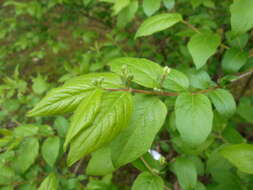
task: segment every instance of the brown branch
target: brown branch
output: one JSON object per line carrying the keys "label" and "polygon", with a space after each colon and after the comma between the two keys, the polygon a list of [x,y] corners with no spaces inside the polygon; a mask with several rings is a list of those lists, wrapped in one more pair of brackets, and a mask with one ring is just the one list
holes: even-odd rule
{"label": "brown branch", "polygon": [[76,165],[74,169],[73,173],[77,175],[81,166],[82,166],[84,159],[81,159]]}
{"label": "brown branch", "polygon": [[247,91],[249,86],[250,86],[251,81],[253,80],[253,75],[251,71],[251,74],[247,75],[243,75],[246,76],[250,76],[246,82],[241,92],[240,93],[239,97],[238,97],[237,101],[239,101],[240,98],[245,95],[246,91]]}
{"label": "brown branch", "polygon": [[198,94],[207,93],[216,89],[221,88],[219,86],[216,86],[212,87],[208,89],[200,90],[201,91],[192,92],[192,94]]}
{"label": "brown branch", "polygon": [[177,96],[180,94],[172,92],[156,91],[142,90],[138,89],[128,88],[116,89],[108,88],[104,90],[113,91],[121,91],[132,92],[145,94],[149,95],[153,95],[168,96]]}
{"label": "brown branch", "polygon": [[184,20],[181,22],[191,29],[197,33],[201,34],[199,33],[201,33],[196,27]]}
{"label": "brown branch", "polygon": [[[157,91],[145,90],[129,88],[120,88],[116,89],[112,88],[107,88],[104,90],[111,91],[122,91],[138,93],[150,95],[167,96],[177,96],[180,94],[178,93],[173,92]],[[221,88],[219,85],[206,89],[197,91],[196,92],[192,92],[192,94],[200,94],[207,93],[216,89]],[[252,74],[253,74],[253,70],[250,70],[250,71],[243,73],[242,74],[237,77],[239,78],[229,81],[231,82],[230,84],[235,82]]]}
{"label": "brown branch", "polygon": [[233,83],[241,79],[251,75],[252,73],[253,75],[253,69],[252,69],[248,71],[244,73],[243,73],[240,75],[235,79],[231,80],[232,84]]}

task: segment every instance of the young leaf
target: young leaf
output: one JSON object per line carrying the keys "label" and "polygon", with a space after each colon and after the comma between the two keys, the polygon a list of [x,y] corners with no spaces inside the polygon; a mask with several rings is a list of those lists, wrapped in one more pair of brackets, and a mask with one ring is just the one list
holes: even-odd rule
{"label": "young leaf", "polygon": [[187,158],[183,157],[176,158],[176,161],[173,163],[172,168],[173,171],[176,175],[178,180],[181,187],[186,190],[195,189],[195,188],[197,184],[197,170],[193,161]]}
{"label": "young leaf", "polygon": [[147,16],[151,16],[152,15],[157,11],[159,10],[161,4],[161,0],[144,0],[143,3],[143,8],[144,12]]}
{"label": "young leaf", "polygon": [[109,63],[109,65],[112,71],[117,73],[121,73],[122,71],[123,66],[127,66],[128,71],[133,75],[133,81],[145,87],[152,88],[158,87],[159,85],[159,78],[161,78],[163,71],[162,67],[158,64],[152,61],[145,59],[141,58],[123,57],[122,58],[118,58],[113,60]]}
{"label": "young leaf", "polygon": [[213,113],[211,104],[209,100],[205,95],[201,94],[197,94],[195,95],[187,93],[185,93],[178,96],[176,102],[175,106],[176,120],[176,127],[178,130],[183,140],[188,143],[192,145],[198,145],[204,142],[207,138],[211,131],[212,127]]}
{"label": "young leaf", "polygon": [[58,180],[55,174],[52,173],[44,179],[40,186],[38,190],[58,190]]}
{"label": "young leaf", "polygon": [[253,11],[252,13],[253,7],[253,1],[251,0],[237,0],[233,2],[233,3],[230,7],[231,17],[231,21],[232,31],[236,34],[241,34],[246,32],[253,27]]}
{"label": "young leaf", "polygon": [[48,137],[44,142],[42,146],[42,155],[44,159],[49,166],[53,167],[57,159],[59,153],[60,145],[60,138],[56,136],[54,137]]}
{"label": "young leaf", "polygon": [[233,73],[238,72],[241,67],[246,64],[246,63],[248,56],[246,52],[239,50],[241,49],[233,48],[229,48],[224,55],[222,62],[222,67],[224,71],[224,72],[229,73]]}
{"label": "young leaf", "polygon": [[80,101],[84,98],[95,88],[93,85],[89,84],[85,84],[79,83],[74,86],[72,85],[66,85],[63,87],[56,88],[50,91],[49,92],[32,110],[28,112],[28,116],[42,116],[53,115],[71,112],[72,111],[76,108]]}
{"label": "young leaf", "polygon": [[49,85],[46,81],[45,78],[44,78],[39,74],[36,78],[32,78],[33,83],[32,88],[34,92],[38,94],[42,94],[44,92],[48,89]]}
{"label": "young leaf", "polygon": [[[166,117],[167,112],[166,107],[159,99],[155,97],[151,97],[140,95],[135,95],[134,98],[133,112],[129,127],[122,131],[108,146],[104,147],[93,154],[88,166],[89,174],[96,175],[103,175],[109,173],[118,168],[137,159],[139,157],[147,152],[150,148],[155,136],[159,130],[162,126]],[[104,167],[99,167],[97,163],[103,163]],[[100,161],[101,157],[104,157],[103,161]]]}
{"label": "young leaf", "polygon": [[135,181],[134,182],[133,186],[132,186],[131,190],[163,190],[164,188],[164,184],[163,180],[160,176],[156,176],[148,172],[144,172],[140,174],[139,174]]}
{"label": "young leaf", "polygon": [[235,145],[229,145],[222,148],[220,152],[223,156],[224,157],[241,171],[246,173],[253,174],[253,145],[249,144],[237,144]]}
{"label": "young leaf", "polygon": [[197,69],[201,68],[204,64],[205,65],[207,60],[215,53],[217,48],[220,44],[221,40],[220,36],[218,34],[214,34],[210,32],[206,32],[202,33],[198,33],[193,36],[190,40],[187,46],[188,46],[189,51],[191,54],[195,65]]}
{"label": "young leaf", "polygon": [[172,26],[181,21],[182,21],[182,17],[180,14],[176,13],[163,13],[151,17],[145,20],[141,25],[136,33],[135,38],[137,38],[143,36],[147,36],[157,32],[159,32],[168,28]]}
{"label": "young leaf", "polygon": [[173,9],[175,4],[175,0],[163,0],[163,3],[165,7],[169,10]]}
{"label": "young leaf", "polygon": [[134,18],[136,11],[137,13],[138,7],[139,5],[137,0],[134,0],[130,2],[129,6],[128,6],[122,10],[119,14],[117,18],[117,27],[122,28],[123,28]]}
{"label": "young leaf", "polygon": [[32,110],[28,112],[28,116],[41,116],[54,115],[71,112],[78,106],[82,99],[88,96],[96,87],[92,83],[99,79],[103,80],[102,85],[103,88],[116,88],[121,86],[121,80],[119,76],[115,74],[111,73],[93,73],[74,78],[69,81],[61,87],[51,90]]}
{"label": "young leaf", "polygon": [[217,89],[208,93],[209,96],[217,110],[220,114],[228,118],[232,116],[235,113],[236,109],[236,104],[234,99],[230,92],[224,89]]}
{"label": "young leaf", "polygon": [[17,155],[16,156],[12,162],[13,163],[12,166],[17,172],[22,174],[23,173],[29,169],[31,165],[35,162],[36,157],[38,156],[39,150],[39,143],[37,138],[30,137],[30,138],[25,139],[19,147],[17,151]]}
{"label": "young leaf", "polygon": [[75,111],[72,119],[71,122],[70,128],[68,130],[64,145],[64,149],[66,149],[67,146],[75,136],[76,136],[83,130],[88,127],[90,127],[91,124],[94,120],[99,110],[103,93],[104,92],[100,89],[95,89],[94,91],[90,93],[90,94],[86,99],[82,100],[80,104]]}
{"label": "young leaf", "polygon": [[[132,112],[132,97],[130,93],[126,92],[113,92],[104,94],[102,99],[101,104],[100,110],[93,122],[89,123],[91,124],[83,130],[79,132],[79,133],[70,143],[70,150],[68,156],[68,160],[67,160],[69,167],[78,160],[90,153],[95,151],[107,144],[115,138],[122,130],[128,126],[128,122],[131,116]],[[86,113],[84,113],[85,118]]]}
{"label": "young leaf", "polygon": [[166,89],[178,92],[187,90],[189,86],[189,80],[187,76],[183,73],[174,69],[170,69],[172,70],[168,73],[168,75],[164,81],[162,86]]}

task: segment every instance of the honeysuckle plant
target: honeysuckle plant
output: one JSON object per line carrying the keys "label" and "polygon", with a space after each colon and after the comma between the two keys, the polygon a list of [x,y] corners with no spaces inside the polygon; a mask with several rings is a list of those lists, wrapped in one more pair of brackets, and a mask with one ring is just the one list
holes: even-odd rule
{"label": "honeysuckle plant", "polygon": [[[43,1],[29,0],[20,1],[8,0],[0,3],[3,21],[0,25],[0,38],[4,45],[0,47],[0,74],[3,78],[0,88],[1,106],[0,117],[4,127],[0,127],[0,189],[43,190],[73,189],[102,190],[182,190],[251,190],[253,186],[253,153],[252,136],[253,111],[252,82],[253,76],[252,59],[253,0],[220,1],[216,0],[99,0],[47,0]],[[9,68],[14,68],[14,75],[6,76]],[[126,185],[119,175],[131,182]]]}

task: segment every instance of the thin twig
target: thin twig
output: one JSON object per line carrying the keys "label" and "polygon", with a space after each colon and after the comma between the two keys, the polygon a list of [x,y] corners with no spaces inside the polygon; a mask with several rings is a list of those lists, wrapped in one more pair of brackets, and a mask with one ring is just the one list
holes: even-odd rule
{"label": "thin twig", "polygon": [[143,157],[140,157],[140,158],[144,164],[151,173],[156,176],[159,176],[158,173],[153,170],[153,169],[146,161]]}
{"label": "thin twig", "polygon": [[[153,175],[158,176],[160,177],[157,172],[155,172],[153,168],[149,165],[143,157],[140,157],[141,160],[147,168]],[[165,185],[164,184],[164,189],[167,190],[172,190],[170,188]]]}
{"label": "thin twig", "polygon": [[197,28],[188,22],[184,20],[181,22],[191,29],[197,33],[201,33]]}
{"label": "thin twig", "polygon": [[[138,93],[150,95],[168,96],[178,96],[179,94],[180,93],[171,92],[157,91],[145,90],[129,88],[123,88],[115,89],[111,88],[107,88],[104,90],[111,91],[122,91]],[[242,79],[252,74],[253,74],[253,70],[252,70],[245,72],[238,76],[239,77],[235,79],[230,81],[230,84]],[[218,85],[207,89],[201,90],[194,92],[191,93],[193,94],[200,94],[207,93],[211,91],[215,90],[219,88],[222,88]]]}
{"label": "thin twig", "polygon": [[251,70],[250,70],[240,75],[236,78],[230,81],[233,83],[241,79],[251,75],[252,73],[253,75],[253,69]]}
{"label": "thin twig", "polygon": [[85,159],[81,159],[76,165],[74,169],[73,173],[77,175],[80,168],[81,167],[84,160]]}
{"label": "thin twig", "polygon": [[192,92],[192,94],[200,94],[207,93],[216,89],[221,88],[219,86],[216,86],[212,87],[208,89],[200,90],[201,91]]}
{"label": "thin twig", "polygon": [[116,89],[108,88],[104,90],[113,91],[121,91],[132,92],[145,94],[149,95],[153,95],[168,96],[177,96],[180,94],[172,92],[156,91],[142,90],[138,89],[128,88]]}
{"label": "thin twig", "polygon": [[237,100],[238,102],[240,98],[245,95],[246,91],[247,91],[249,86],[250,86],[252,79],[253,81],[253,76],[251,72],[250,76],[246,82]]}

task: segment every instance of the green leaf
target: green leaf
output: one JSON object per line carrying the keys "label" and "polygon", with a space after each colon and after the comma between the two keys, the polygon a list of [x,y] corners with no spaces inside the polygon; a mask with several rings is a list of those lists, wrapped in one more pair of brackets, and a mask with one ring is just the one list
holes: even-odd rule
{"label": "green leaf", "polygon": [[220,153],[230,162],[236,167],[243,172],[251,174],[253,174],[253,145],[249,144],[237,144],[235,145],[228,145],[221,149]]}
{"label": "green leaf", "polygon": [[227,73],[233,73],[238,72],[241,67],[246,64],[246,63],[248,56],[247,52],[241,51],[240,49],[236,48],[229,48],[224,55],[222,62],[222,67],[224,72]]}
{"label": "green leaf", "polygon": [[113,7],[114,15],[116,15],[122,10],[130,4],[130,0],[115,0],[114,6]]}
{"label": "green leaf", "polygon": [[93,0],[83,0],[83,2],[84,6],[88,6]]}
{"label": "green leaf", "polygon": [[246,142],[246,138],[245,140],[243,137],[237,129],[231,126],[230,126],[226,128],[225,129],[222,133],[222,135],[229,143],[233,144],[237,144]]}
{"label": "green leaf", "polygon": [[161,4],[161,0],[143,0],[143,8],[144,12],[147,16],[151,16],[152,15],[159,10]]}
{"label": "green leaf", "polygon": [[6,166],[1,163],[0,164],[0,185],[8,185],[15,182],[16,178],[16,175],[14,170]]}
{"label": "green leaf", "polygon": [[205,185],[200,182],[198,182],[195,190],[206,190],[206,189]]}
{"label": "green leaf", "polygon": [[[141,85],[146,87],[151,88],[159,87],[159,82],[164,72],[161,66],[158,64],[149,60],[141,58],[121,57],[123,58],[119,58],[112,60],[109,64],[110,66],[112,71],[117,73],[121,73],[122,71],[123,66],[127,66],[128,71],[134,76],[133,81]],[[170,90],[177,91],[183,91],[187,89],[189,85],[189,81],[186,75],[185,75],[181,72],[174,69],[171,69],[168,74],[163,83],[163,87]]]}
{"label": "green leaf", "polygon": [[197,69],[198,69],[205,65],[208,59],[215,53],[217,48],[220,44],[221,40],[220,36],[218,34],[214,34],[211,32],[205,32],[203,33],[198,33],[193,36],[190,40],[187,46],[192,57],[195,65]]}
{"label": "green leaf", "polygon": [[168,74],[165,80],[164,81],[162,86],[166,89],[178,92],[187,90],[189,86],[189,80],[187,76],[183,73],[174,69],[171,69],[171,70]]}
{"label": "green leaf", "polygon": [[163,3],[165,7],[169,10],[173,9],[175,5],[175,0],[163,0]]}
{"label": "green leaf", "polygon": [[39,74],[37,77],[32,79],[33,83],[32,88],[34,92],[38,94],[42,94],[44,92],[48,89],[49,85],[43,77]]}
{"label": "green leaf", "polygon": [[133,20],[134,17],[136,12],[137,12],[138,8],[139,5],[137,0],[133,0],[135,1],[131,1],[131,3],[125,8],[120,12],[117,18],[117,27],[119,28],[123,28],[132,20]]}
{"label": "green leaf", "polygon": [[[140,95],[136,95],[134,98],[133,112],[131,120],[129,126],[118,135],[108,146],[103,148],[92,155],[92,159],[89,163],[88,168],[89,174],[96,175],[103,175],[113,171],[113,170],[133,161],[144,154],[149,150],[156,135],[162,126],[165,120],[167,113],[166,107],[159,99],[155,97],[151,97]],[[103,164],[97,164],[102,163],[105,165],[103,167],[99,167]],[[103,157],[103,162],[100,158]]]}
{"label": "green leaf", "polygon": [[44,179],[40,186],[38,190],[58,190],[58,180],[55,174],[52,173]]}
{"label": "green leaf", "polygon": [[69,121],[65,118],[62,116],[58,116],[54,122],[54,123],[53,127],[57,130],[57,134],[61,137],[65,137],[66,134],[69,127]]}
{"label": "green leaf", "polygon": [[242,50],[247,44],[249,40],[249,34],[245,33],[238,35],[234,36],[233,32],[229,31],[227,32],[226,33],[226,39],[229,45],[234,48],[238,48]]}
{"label": "green leaf", "polygon": [[37,134],[39,130],[39,128],[37,126],[29,124],[25,125],[23,125],[14,129],[13,133],[13,137],[14,136],[17,138],[22,138],[30,136],[33,136]]}
{"label": "green leaf", "polygon": [[44,142],[42,146],[42,155],[44,159],[49,166],[53,167],[56,161],[59,154],[60,146],[60,138],[56,136],[54,137],[48,137]]}
{"label": "green leaf", "polygon": [[93,73],[74,78],[67,82],[62,87],[56,88],[50,91],[32,110],[28,112],[28,116],[41,116],[54,115],[71,112],[76,109],[79,104],[81,100],[88,96],[96,87],[92,85],[96,80],[103,79],[102,86],[104,88],[117,88],[121,87],[121,80],[119,76],[115,74],[111,73]]}
{"label": "green leaf", "polygon": [[222,156],[219,152],[220,149],[217,149],[211,153],[208,157],[208,159],[206,165],[207,165],[206,169],[206,173],[211,175],[214,181],[218,183],[222,183],[226,181],[230,181],[230,178],[233,182],[234,180],[234,174],[231,169],[232,169],[233,166],[223,157]]}
{"label": "green leaf", "polygon": [[194,9],[198,7],[202,4],[204,0],[191,0],[192,7],[194,8]]}
{"label": "green leaf", "polygon": [[[163,168],[164,170],[164,165],[162,164],[165,164],[160,161],[162,160],[155,160],[153,156],[152,157],[151,153],[148,152],[144,154],[140,157],[132,162],[131,161],[131,165],[132,165],[139,170],[143,172],[148,171],[146,172],[150,172],[150,168],[147,167],[147,165],[153,169],[153,170],[158,172],[162,171]],[[143,160],[145,160],[145,165],[143,161]]]}
{"label": "green leaf", "polygon": [[194,70],[196,69],[192,70],[188,73],[189,80],[190,78],[190,83],[193,88],[202,89],[206,89],[210,87],[211,85],[215,84],[211,79],[207,72],[202,70]]}
{"label": "green leaf", "polygon": [[253,124],[253,106],[251,102],[246,99],[241,99],[239,104],[238,109],[237,111],[240,116],[248,122]]}
{"label": "green leaf", "polygon": [[180,134],[182,139],[186,142],[192,145],[198,145],[204,142],[207,138],[211,131],[212,127],[213,113],[211,104],[209,100],[205,95],[201,94],[197,94],[183,93],[185,94],[180,94],[177,98],[175,106],[176,120],[176,127],[178,130]]}
{"label": "green leaf", "polygon": [[182,17],[180,14],[176,13],[163,13],[151,17],[145,20],[141,25],[136,33],[135,38],[137,38],[143,36],[147,36],[157,32],[159,32],[168,28],[172,26],[181,21],[182,21]]}
{"label": "green leaf", "polygon": [[87,175],[102,176],[106,175],[113,172],[113,171],[117,169],[114,166],[112,162],[111,153],[111,147],[109,146],[105,146],[107,147],[103,147],[97,151],[93,153],[91,158],[86,169],[86,173]]}
{"label": "green leaf", "polygon": [[35,162],[36,157],[38,156],[39,150],[39,143],[37,138],[35,138],[31,137],[31,138],[24,139],[22,143],[19,147],[16,153],[16,156],[13,161],[12,167],[19,173],[23,173],[29,169],[31,165]]}
{"label": "green leaf", "polygon": [[131,190],[163,190],[164,188],[164,184],[163,180],[160,176],[156,176],[148,172],[144,172],[140,174],[139,174],[135,181],[134,182],[133,186],[132,186]]}
{"label": "green leaf", "polygon": [[189,156],[186,158],[190,160],[194,163],[197,173],[197,174],[201,175],[201,176],[205,174],[205,168],[204,164],[201,159],[197,156]]}
{"label": "green leaf", "polygon": [[[128,122],[131,116],[132,112],[132,97],[130,93],[126,92],[108,92],[103,95],[101,103],[100,110],[96,116],[93,122],[76,136],[70,143],[70,150],[68,156],[68,162],[67,160],[69,166],[76,162],[78,160],[90,153],[95,151],[104,146],[114,139],[122,130],[128,126]],[[85,112],[82,117],[84,117],[88,114]]]}
{"label": "green leaf", "polygon": [[163,70],[160,66],[160,65],[152,61],[145,59],[141,58],[123,57],[122,58],[118,58],[113,60],[109,63],[109,65],[112,71],[117,73],[121,73],[122,71],[123,66],[127,66],[128,71],[133,75],[133,81],[142,86],[150,88],[154,88],[159,86],[159,80],[163,74]]}
{"label": "green leaf", "polygon": [[134,106],[133,115],[130,122],[129,127],[124,130],[111,144],[112,150],[112,159],[115,166],[119,167],[133,161],[148,151],[150,148],[155,137],[158,132],[162,126],[165,120],[167,113],[166,107],[159,99],[155,97],[151,97],[136,95],[134,99]]}
{"label": "green leaf", "polygon": [[48,125],[37,125],[38,129],[39,127],[39,132],[37,132],[41,135],[39,136],[45,136],[45,137],[49,136],[54,135],[54,131],[52,127]]}
{"label": "green leaf", "polygon": [[71,85],[66,85],[62,87],[56,88],[50,91],[47,94],[32,110],[28,112],[28,116],[44,116],[61,114],[71,112],[75,109],[82,99],[86,97],[95,87],[91,84],[87,84],[77,83],[74,87],[71,83]]}
{"label": "green leaf", "polygon": [[253,1],[251,0],[235,0],[233,4],[230,7],[231,17],[231,21],[232,31],[236,34],[241,34],[246,32],[253,27],[253,11],[252,13],[253,7]]}
{"label": "green leaf", "polygon": [[235,113],[236,109],[236,104],[234,98],[230,92],[224,89],[217,89],[208,93],[208,95],[212,101],[215,107],[220,114],[228,118],[230,117]]}
{"label": "green leaf", "polygon": [[90,127],[90,126],[96,117],[98,112],[100,111],[101,99],[102,99],[103,91],[100,89],[95,89],[87,98],[81,101],[81,102],[75,111],[73,116],[71,122],[70,128],[68,130],[64,145],[65,150],[67,146],[70,142],[75,137],[82,131],[88,127]]}
{"label": "green leaf", "polygon": [[195,166],[193,161],[184,157],[178,157],[173,164],[172,167],[173,172],[176,174],[178,180],[181,187],[186,190],[194,189],[196,187],[197,183],[197,170]]}

